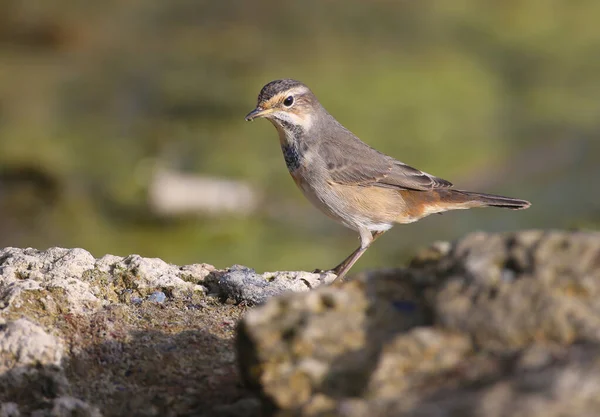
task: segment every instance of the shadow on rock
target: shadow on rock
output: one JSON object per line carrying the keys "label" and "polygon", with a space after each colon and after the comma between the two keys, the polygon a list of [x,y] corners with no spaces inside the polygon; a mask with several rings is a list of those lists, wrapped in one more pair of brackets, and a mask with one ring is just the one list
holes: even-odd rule
{"label": "shadow on rock", "polygon": [[420,253],[406,269],[365,274],[339,287],[326,287],[304,294],[295,294],[273,299],[247,313],[238,328],[237,345],[243,377],[276,415],[361,417],[423,416],[432,417],[491,417],[511,415],[544,416],[596,416],[600,407],[600,364],[597,360],[600,333],[600,232],[523,231],[503,234],[474,233],[452,244],[442,243]]}
{"label": "shadow on rock", "polygon": [[103,404],[104,415],[159,415],[164,416],[189,414],[202,415],[211,411],[214,406],[231,403],[243,397],[245,392],[241,386],[235,365],[235,358],[229,341],[221,339],[203,330],[189,330],[174,334],[157,331],[135,331],[124,341],[112,340],[91,346],[65,362],[65,372],[72,384],[73,390],[77,397],[88,399],[93,402]]}
{"label": "shadow on rock", "polygon": [[[16,366],[9,364],[11,352],[6,349],[5,372],[0,376],[1,400],[4,404],[3,415],[10,416],[11,407],[26,415],[37,411],[40,416],[205,416],[250,416],[258,412],[258,404],[242,386],[238,373],[231,338],[217,336],[215,329],[194,329],[178,331],[180,325],[159,306],[146,305],[128,314],[153,315],[147,324],[165,329],[130,330],[122,316],[126,307],[122,306],[103,310],[88,316],[67,316],[62,326],[63,335],[67,335],[66,343],[43,332],[41,327],[21,319],[22,324],[38,332],[41,341],[45,335],[52,340],[40,348],[31,347],[22,362],[30,362],[29,366]],[[4,336],[3,341],[18,341],[13,332]],[[232,327],[234,322],[217,323],[225,328]],[[70,352],[63,349],[63,345],[69,346]],[[25,336],[30,337],[25,331],[20,332]]]}
{"label": "shadow on rock", "polygon": [[[359,278],[345,285],[343,291],[336,287],[325,287],[301,297],[290,295],[274,299],[247,314],[238,329],[237,346],[244,379],[248,385],[260,393],[268,411],[272,413],[281,408],[296,410],[305,407],[320,407],[319,402],[330,403],[350,397],[361,397],[374,379],[386,344],[393,343],[395,338],[415,328],[431,324],[431,313],[423,301],[426,287],[412,281],[400,279],[397,272],[382,272],[377,279]],[[406,350],[413,349],[416,361],[421,347],[407,344]]]}
{"label": "shadow on rock", "polygon": [[406,332],[415,327],[429,325],[431,315],[423,301],[423,289],[408,280],[402,280],[397,273],[384,273],[376,280],[366,279],[362,285],[367,296],[367,305],[365,309],[364,326],[364,339],[369,342],[357,349],[352,349],[342,353],[331,361],[329,369],[318,390],[329,396],[337,398],[360,396],[364,393],[381,357],[383,346],[389,342],[396,334]]}

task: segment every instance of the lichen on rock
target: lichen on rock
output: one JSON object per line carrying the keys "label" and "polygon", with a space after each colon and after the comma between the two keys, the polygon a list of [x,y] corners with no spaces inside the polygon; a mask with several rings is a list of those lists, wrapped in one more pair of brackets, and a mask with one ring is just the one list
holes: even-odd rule
{"label": "lichen on rock", "polygon": [[96,259],[85,250],[53,248],[46,251],[12,248],[0,249],[0,416],[145,416],[256,417],[260,415],[412,417],[595,416],[600,408],[600,248],[600,233],[526,231],[502,234],[473,233],[454,243],[438,242],[418,253],[406,268],[366,271],[339,286],[327,286],[336,276],[298,271],[262,273],[237,265],[222,271],[205,264],[178,266],[134,255],[123,257],[109,255]]}
{"label": "lichen on rock", "polygon": [[[2,371],[0,375],[0,412],[4,415],[70,416],[175,415],[195,413],[211,415],[213,408],[219,406],[221,414],[237,409],[254,401],[239,383],[232,345],[235,324],[247,307],[221,304],[216,298],[207,296],[203,280],[216,269],[206,264],[182,266],[171,265],[159,259],[149,259],[134,255],[123,257],[108,255],[98,259],[82,249],[51,248],[46,250],[7,248],[0,251],[0,353]],[[236,408],[225,407],[240,400]]]}
{"label": "lichen on rock", "polygon": [[527,231],[502,234],[474,233],[452,244],[437,244],[417,255],[408,268],[364,273],[339,288],[320,288],[306,294],[293,294],[271,300],[247,313],[239,326],[237,346],[243,376],[271,411],[280,415],[323,416],[495,416],[516,415],[539,416],[593,416],[600,408],[600,364],[596,359],[600,353],[600,238],[600,233],[546,231]]}

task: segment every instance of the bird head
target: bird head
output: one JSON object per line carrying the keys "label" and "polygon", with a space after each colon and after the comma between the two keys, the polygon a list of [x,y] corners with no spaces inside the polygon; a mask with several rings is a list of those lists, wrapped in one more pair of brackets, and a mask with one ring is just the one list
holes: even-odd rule
{"label": "bird head", "polygon": [[309,129],[312,124],[315,114],[321,107],[317,99],[308,87],[302,83],[298,81],[290,79],[283,79],[273,81],[265,85],[259,93],[256,108],[246,115],[245,120],[250,121],[259,118],[265,118],[272,122],[275,126],[286,130],[296,128],[301,128],[305,131]]}

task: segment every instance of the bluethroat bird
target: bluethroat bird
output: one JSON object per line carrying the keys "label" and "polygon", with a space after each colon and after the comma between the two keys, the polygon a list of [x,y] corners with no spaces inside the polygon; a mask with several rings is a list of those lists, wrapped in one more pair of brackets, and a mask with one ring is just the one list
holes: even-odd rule
{"label": "bluethroat bird", "polygon": [[301,82],[290,79],[274,80],[265,85],[259,93],[256,108],[245,117],[246,122],[262,117],[267,119],[276,127],[287,167],[296,184],[313,204],[327,215],[345,226],[358,232],[360,236],[360,246],[331,271],[337,275],[336,281],[341,281],[353,265],[377,238],[392,227],[394,223],[411,223],[431,214],[452,210],[479,207],[499,207],[517,210],[529,208],[530,202],[519,199],[454,189],[452,183],[414,168],[376,150],[363,142],[328,113],[308,87]]}

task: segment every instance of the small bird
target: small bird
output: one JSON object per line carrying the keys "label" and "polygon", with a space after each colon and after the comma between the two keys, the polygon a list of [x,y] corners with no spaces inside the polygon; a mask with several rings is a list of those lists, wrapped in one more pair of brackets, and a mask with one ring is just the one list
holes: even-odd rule
{"label": "small bird", "polygon": [[290,79],[281,79],[267,83],[259,93],[256,108],[245,116],[247,122],[261,117],[267,119],[276,127],[287,168],[296,184],[313,204],[327,215],[345,226],[358,232],[360,237],[360,246],[338,265],[329,271],[337,274],[336,281],[341,281],[350,269],[375,240],[396,223],[403,224],[411,223],[431,214],[452,210],[491,206],[517,210],[529,208],[531,202],[513,198],[454,189],[452,183],[414,168],[372,148],[343,126],[323,107],[309,88],[301,82]]}

